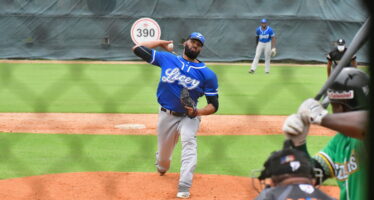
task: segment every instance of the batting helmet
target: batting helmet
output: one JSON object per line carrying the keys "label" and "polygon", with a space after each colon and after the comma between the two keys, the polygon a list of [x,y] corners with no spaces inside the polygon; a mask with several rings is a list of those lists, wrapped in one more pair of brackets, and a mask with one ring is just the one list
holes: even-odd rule
{"label": "batting helmet", "polygon": [[336,103],[341,104],[345,107],[347,111],[363,110],[368,109],[369,81],[369,76],[364,72],[356,68],[350,67],[346,67],[348,68],[343,68],[330,87],[328,88],[327,93],[329,99],[331,103]]}

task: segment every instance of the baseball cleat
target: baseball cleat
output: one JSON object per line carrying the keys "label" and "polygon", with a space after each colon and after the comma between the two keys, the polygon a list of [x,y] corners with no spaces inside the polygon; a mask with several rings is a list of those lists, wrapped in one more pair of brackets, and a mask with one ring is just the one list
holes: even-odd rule
{"label": "baseball cleat", "polygon": [[167,172],[163,170],[160,170],[158,167],[157,170],[160,176],[162,176]]}
{"label": "baseball cleat", "polygon": [[177,194],[177,198],[181,198],[186,199],[190,197],[190,192],[178,192]]}
{"label": "baseball cleat", "polygon": [[166,173],[167,170],[164,170],[160,169],[159,165],[158,164],[157,160],[156,159],[156,163],[155,163],[157,171],[161,177],[162,176]]}
{"label": "baseball cleat", "polygon": [[252,70],[247,71],[252,74],[255,72],[255,71],[251,69]]}

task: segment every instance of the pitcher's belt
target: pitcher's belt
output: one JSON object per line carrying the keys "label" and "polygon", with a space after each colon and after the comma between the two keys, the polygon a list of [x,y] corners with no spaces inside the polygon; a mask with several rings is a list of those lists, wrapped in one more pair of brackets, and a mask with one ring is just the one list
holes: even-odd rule
{"label": "pitcher's belt", "polygon": [[182,117],[187,115],[185,113],[181,113],[169,110],[165,108],[161,107],[161,111],[165,112],[174,116]]}

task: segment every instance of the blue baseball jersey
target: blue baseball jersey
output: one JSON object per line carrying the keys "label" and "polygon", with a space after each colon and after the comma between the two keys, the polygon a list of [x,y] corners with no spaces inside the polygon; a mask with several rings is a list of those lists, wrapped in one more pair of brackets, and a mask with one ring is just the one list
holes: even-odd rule
{"label": "blue baseball jersey", "polygon": [[270,26],[266,26],[268,27],[264,30],[263,31],[260,25],[256,30],[256,35],[259,36],[259,42],[267,43],[267,42],[271,41],[271,38],[275,36],[275,32],[273,30]]}
{"label": "blue baseball jersey", "polygon": [[183,113],[186,111],[180,100],[181,89],[184,87],[188,89],[191,97],[197,105],[198,98],[204,95],[207,96],[218,96],[218,81],[215,73],[210,69],[203,62],[197,63],[187,61],[182,56],[178,56],[168,52],[152,50],[152,59],[149,63],[161,67],[161,73],[160,80],[157,91],[157,95],[158,103],[163,107],[170,110]]}

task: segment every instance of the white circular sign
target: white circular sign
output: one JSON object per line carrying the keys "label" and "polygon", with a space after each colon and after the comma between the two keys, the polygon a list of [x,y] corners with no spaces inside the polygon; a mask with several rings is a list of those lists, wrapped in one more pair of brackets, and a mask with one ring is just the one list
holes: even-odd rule
{"label": "white circular sign", "polygon": [[159,40],[161,35],[161,31],[160,27],[156,21],[150,18],[141,18],[134,22],[131,28],[131,36],[132,40],[136,45],[140,42],[147,41]]}

